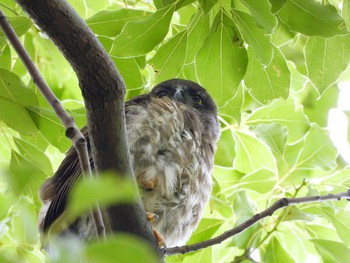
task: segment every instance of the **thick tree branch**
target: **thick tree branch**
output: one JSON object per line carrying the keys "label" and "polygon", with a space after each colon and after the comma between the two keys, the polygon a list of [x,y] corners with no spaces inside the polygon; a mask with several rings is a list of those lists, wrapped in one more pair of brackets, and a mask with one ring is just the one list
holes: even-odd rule
{"label": "thick tree branch", "polygon": [[336,194],[332,194],[320,196],[312,196],[293,198],[282,198],[277,201],[271,206],[265,210],[260,213],[255,215],[246,221],[234,228],[225,232],[217,237],[201,242],[194,244],[177,247],[168,248],[166,251],[166,255],[183,254],[199,250],[211,246],[218,244],[231,237],[243,231],[248,228],[255,223],[266,217],[271,216],[275,212],[281,208],[296,204],[322,201],[346,199],[350,202],[350,188],[348,191]]}
{"label": "thick tree branch", "polygon": [[[126,131],[124,105],[125,85],[113,62],[95,36],[86,24],[70,5],[65,0],[52,0],[48,1],[42,0],[16,0],[33,19],[40,28],[49,35],[70,63],[77,74],[87,110],[88,126],[94,164],[98,171],[112,170],[120,177],[132,179],[136,183],[130,163],[129,153],[126,136]],[[113,231],[122,231],[135,234],[149,240],[160,257],[163,253],[159,250],[150,225],[146,218],[141,198],[133,204],[117,205],[106,208],[110,225]]]}
{"label": "thick tree branch", "polygon": [[[5,34],[27,69],[37,87],[54,110],[66,129],[66,135],[71,141],[77,152],[84,177],[92,177],[91,169],[87,147],[87,143],[83,135],[75,124],[74,120],[63,107],[60,102],[51,90],[26,51],[20,42],[15,32],[0,8],[0,25]],[[101,211],[98,206],[91,212],[93,218],[97,236],[105,239],[105,229],[102,217]]]}

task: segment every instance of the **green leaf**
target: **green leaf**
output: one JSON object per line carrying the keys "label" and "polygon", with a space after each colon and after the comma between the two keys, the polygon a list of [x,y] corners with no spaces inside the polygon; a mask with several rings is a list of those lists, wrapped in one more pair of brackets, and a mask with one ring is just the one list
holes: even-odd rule
{"label": "green leaf", "polygon": [[[12,64],[11,60],[12,60],[11,54],[11,50],[9,46],[7,45],[6,44],[0,55],[1,59],[0,60],[0,68],[2,68],[10,71],[12,67],[11,64]],[[1,47],[0,49],[1,51]]]}
{"label": "green leaf", "polygon": [[272,123],[268,124],[261,124],[257,125],[254,131],[258,138],[262,139],[265,143],[267,143],[275,155],[283,155],[284,151],[285,151],[288,135],[288,130],[286,126],[281,126],[280,124],[276,123]]}
{"label": "green leaf", "polygon": [[263,29],[259,28],[256,24],[253,17],[246,13],[233,9],[232,12],[234,21],[241,35],[246,42],[250,46],[254,49],[254,53],[256,57],[261,63],[265,65],[269,65],[272,59],[274,51],[270,42],[270,38]]}
{"label": "green leaf", "polygon": [[273,172],[277,171],[275,159],[273,156],[271,151],[267,145],[252,135],[245,132],[239,131],[234,131],[233,135],[235,142],[235,147],[236,157],[234,161],[233,168],[241,172],[245,173],[249,173],[262,168],[268,169]]}
{"label": "green leaf", "polygon": [[302,107],[295,105],[292,99],[285,100],[279,99],[266,106],[261,107],[254,111],[248,119],[247,118],[246,124],[251,125],[255,125],[263,123],[277,123],[283,126],[288,127],[289,134],[288,139],[288,143],[292,143],[297,141],[301,139],[309,128],[309,122],[307,118],[302,111]]}
{"label": "green leaf", "polygon": [[229,129],[222,131],[220,138],[218,142],[218,147],[215,156],[215,164],[228,167],[232,167],[233,161],[235,157],[234,144],[232,133],[230,129]]}
{"label": "green leaf", "polygon": [[350,1],[343,1],[342,4],[342,16],[344,19],[346,25],[349,31],[350,27]]}
{"label": "green leaf", "polygon": [[169,40],[157,50],[156,54],[147,62],[152,65],[154,69],[157,73],[156,80],[157,83],[176,77],[178,77],[184,65],[186,57],[187,37],[187,31],[183,31],[173,37]]}
{"label": "green leaf", "polygon": [[309,222],[312,221],[317,218],[317,216],[309,213],[304,212],[295,206],[290,206],[286,215],[284,216],[283,221],[300,221],[303,223],[309,221]]}
{"label": "green leaf", "polygon": [[81,181],[74,187],[69,204],[68,209],[69,213],[69,217],[74,218],[89,210],[91,207],[95,207],[97,201],[101,206],[108,205],[119,203],[128,203],[132,202],[136,199],[137,188],[136,190],[133,182],[125,180],[116,180],[115,175],[111,174],[102,174],[96,178],[86,179]]}
{"label": "green leaf", "polygon": [[333,227],[323,225],[319,224],[305,224],[305,229],[309,234],[312,238],[320,239],[335,240],[338,238],[336,232],[335,232]]}
{"label": "green leaf", "polygon": [[154,0],[153,2],[157,9],[160,9],[166,7],[170,5],[175,6],[176,11],[178,8],[188,5],[195,1],[196,0],[180,0],[176,1],[172,0]]}
{"label": "green leaf", "polygon": [[205,87],[212,95],[218,107],[224,106],[226,102],[234,97],[237,92],[238,86],[242,79],[245,73],[247,62],[246,52],[244,48],[240,47],[233,41],[235,34],[233,29],[229,24],[233,22],[226,15],[222,14],[224,18],[223,21],[220,21],[221,17],[219,13],[214,24],[213,24],[210,32],[205,41],[206,44],[204,45],[197,55],[195,62],[198,79],[201,85]]}
{"label": "green leaf", "polygon": [[241,121],[242,109],[244,101],[244,89],[242,84],[239,84],[237,92],[234,97],[227,101],[224,106],[218,108],[221,116],[231,119],[239,125]]}
{"label": "green leaf", "polygon": [[252,14],[252,16],[256,21],[256,22],[260,27],[264,28],[270,33],[272,33],[274,29],[277,24],[277,20],[275,16],[272,14],[271,9],[271,5],[268,0],[254,1],[256,0],[242,0],[242,3],[248,7]]}
{"label": "green leaf", "polygon": [[337,150],[329,137],[327,130],[321,128],[315,125],[312,125],[311,128],[304,139],[305,143],[296,161],[295,166],[301,169],[311,169],[320,168],[324,170],[333,170],[336,166],[336,159],[338,154]]}
{"label": "green leaf", "polygon": [[239,186],[238,183],[240,179],[244,174],[231,168],[219,166],[215,166],[214,169],[214,176],[217,181],[219,185],[220,190],[220,194],[225,193],[225,196],[228,197],[235,193],[235,190],[239,190]]}
{"label": "green leaf", "polygon": [[282,246],[277,238],[273,237],[270,241],[266,249],[263,259],[264,262],[279,263],[281,262],[286,263],[294,263],[295,261],[293,258],[283,246]]}
{"label": "green leaf", "polygon": [[273,171],[266,169],[260,169],[255,171],[254,171],[242,177],[239,184],[240,184],[240,189],[248,189],[256,192],[261,194],[265,194],[271,192],[273,189],[278,179]]}
{"label": "green leaf", "polygon": [[224,222],[223,220],[207,218],[203,218],[200,222],[200,223],[188,242],[188,244],[193,244],[207,240],[211,238],[217,231]]}
{"label": "green leaf", "polygon": [[142,78],[141,69],[135,57],[131,58],[112,58],[115,63],[122,76],[125,83],[128,91],[142,87],[144,83]]}
{"label": "green leaf", "polygon": [[195,57],[203,45],[206,37],[210,31],[209,16],[210,15],[206,15],[202,13],[204,12],[197,11],[194,15],[189,24],[187,29],[188,33],[187,42],[187,46],[186,63],[189,63],[195,60]]}
{"label": "green leaf", "polygon": [[33,91],[25,86],[18,76],[4,69],[0,69],[0,120],[4,121],[8,126],[21,133],[27,135],[36,133],[37,131],[35,124],[26,109],[27,106],[34,106],[38,104],[36,96]]}
{"label": "green leaf", "polygon": [[114,263],[116,262],[121,263],[128,263],[133,262],[144,263],[157,262],[159,261],[153,250],[148,243],[134,236],[129,235],[121,233],[109,238],[104,242],[95,242],[87,246],[84,253],[86,258],[81,262],[93,262]]}
{"label": "green leaf", "polygon": [[345,36],[338,36],[327,39],[320,37],[310,37],[306,43],[304,51],[308,75],[311,81],[318,90],[319,94],[323,94],[326,90],[338,80],[342,72],[348,67],[350,60],[350,34]]}
{"label": "green leaf", "polygon": [[49,159],[44,152],[36,147],[36,146],[29,143],[23,140],[16,138],[14,138],[14,142],[19,151],[23,158],[24,158],[30,163],[34,166],[43,171],[46,175],[47,176],[49,176],[53,174],[51,163]]}
{"label": "green leaf", "polygon": [[317,239],[311,239],[311,240],[314,244],[317,251],[318,251],[322,258],[324,263],[345,262],[350,262],[350,251],[349,247],[342,243],[329,240]]}
{"label": "green leaf", "polygon": [[127,23],[120,34],[116,37],[110,52],[111,56],[120,57],[140,56],[145,54],[149,52],[158,44],[163,40],[167,33],[169,29],[169,25],[174,11],[174,7],[170,5],[170,6],[159,10],[149,16],[144,18],[137,21],[131,21]]}
{"label": "green leaf", "polygon": [[201,4],[201,8],[202,8],[205,14],[208,14],[211,9],[217,4],[218,4],[218,1],[216,0],[199,0],[200,4]]}
{"label": "green leaf", "polygon": [[[251,218],[254,214],[255,208],[253,203],[247,195],[246,191],[240,191],[234,200],[233,208],[235,213],[236,220],[235,225],[236,227]],[[234,246],[241,249],[244,249],[250,245],[253,237],[258,239],[261,234],[261,230],[259,232],[260,224],[259,222],[254,224],[244,231],[233,236],[232,240],[229,244],[229,246]]]}
{"label": "green leaf", "polygon": [[[7,17],[8,20],[15,31],[18,37],[22,35],[29,30],[32,25],[32,21],[27,17],[21,16],[17,16],[15,17]],[[1,29],[0,31],[0,37],[3,37],[4,35],[3,31]]]}
{"label": "green leaf", "polygon": [[47,171],[45,171],[40,167],[40,163],[37,162],[33,163],[30,156],[24,156],[13,150],[12,150],[11,154],[10,169],[10,174],[7,174],[7,179],[12,191],[18,195],[22,193],[26,189],[31,189],[28,191],[36,191],[39,187],[40,183],[48,176]]}
{"label": "green leaf", "polygon": [[71,144],[69,140],[65,135],[65,129],[60,120],[57,116],[53,110],[41,107],[29,107],[28,109],[30,114],[35,122],[39,130],[46,139],[54,146],[58,148],[61,152],[65,152]]}
{"label": "green leaf", "polygon": [[104,10],[95,14],[91,17],[86,20],[86,22],[91,29],[92,29],[95,34],[100,35],[106,36],[113,37],[117,36],[122,30],[126,23],[130,21],[135,22],[142,20],[151,15],[151,13],[143,10],[131,9],[127,9],[123,8],[115,11]]}
{"label": "green leaf", "polygon": [[248,63],[247,72],[244,80],[249,92],[254,98],[260,102],[265,104],[269,101],[273,99],[280,98],[288,98],[290,86],[290,77],[291,75],[287,65],[284,57],[279,49],[274,48],[274,56],[272,62],[267,66],[263,66],[258,60],[256,56],[256,52],[250,50],[249,54],[251,58]]}
{"label": "green leaf", "polygon": [[269,1],[271,5],[271,10],[273,14],[276,14],[285,4],[287,0],[269,0]]}
{"label": "green leaf", "polygon": [[350,244],[350,219],[349,212],[343,211],[335,212],[335,211],[328,208],[324,208],[326,209],[322,209],[322,211],[327,218],[331,221],[335,228],[339,237],[341,238],[341,240],[349,246]]}
{"label": "green leaf", "polygon": [[285,4],[278,13],[278,15],[283,22],[289,27],[291,31],[299,32],[309,36],[314,36],[316,35],[326,37],[332,37],[338,35],[343,35],[348,33],[344,21],[337,11],[335,7],[331,5],[324,5],[320,3],[313,0],[287,0]]}
{"label": "green leaf", "polygon": [[327,127],[328,123],[328,115],[329,111],[333,108],[337,108],[339,96],[339,90],[337,86],[333,85],[324,92],[320,98],[318,91],[314,88],[310,89],[308,94],[302,102],[304,106],[304,111],[310,120],[310,122],[316,122],[319,126],[323,127]]}

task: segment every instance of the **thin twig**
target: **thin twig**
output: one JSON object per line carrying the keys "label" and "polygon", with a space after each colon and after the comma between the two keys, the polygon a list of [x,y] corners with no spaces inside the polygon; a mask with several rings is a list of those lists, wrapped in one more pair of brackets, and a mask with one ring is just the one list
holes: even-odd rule
{"label": "thin twig", "polygon": [[218,244],[231,237],[241,232],[249,227],[255,223],[266,217],[271,216],[275,212],[281,208],[296,204],[305,203],[315,202],[320,201],[320,202],[332,200],[339,200],[344,199],[350,200],[350,188],[348,191],[336,194],[331,194],[320,196],[312,196],[292,198],[284,198],[280,199],[268,208],[260,213],[255,215],[246,221],[234,228],[225,232],[217,237],[201,242],[195,244],[187,245],[179,247],[173,247],[166,249],[166,255],[183,254],[195,251],[211,246]]}
{"label": "thin twig", "polygon": [[[33,80],[36,85],[62,122],[66,130],[66,135],[72,142],[78,154],[80,163],[84,177],[92,177],[92,176],[86,139],[76,125],[73,119],[63,107],[61,103],[51,90],[39,71],[31,59],[29,55],[20,42],[15,32],[0,8],[0,25],[5,34],[20,58],[26,67]],[[105,229],[100,208],[97,206],[95,210],[91,211],[96,231],[97,237],[104,239],[106,238]]]}

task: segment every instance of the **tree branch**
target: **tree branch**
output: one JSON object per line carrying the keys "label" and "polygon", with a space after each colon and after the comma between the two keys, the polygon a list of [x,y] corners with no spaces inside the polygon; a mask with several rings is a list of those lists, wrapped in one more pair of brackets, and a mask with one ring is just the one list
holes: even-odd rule
{"label": "tree branch", "polygon": [[[78,77],[87,111],[88,126],[93,160],[97,171],[113,170],[117,176],[130,179],[136,183],[130,163],[130,156],[127,143],[124,106],[125,85],[113,62],[96,37],[83,20],[65,0],[16,0],[32,18],[40,28],[48,34],[72,66]],[[113,231],[121,231],[131,233],[144,238],[150,243],[161,259],[163,253],[158,247],[150,225],[147,219],[140,196],[137,202],[130,204],[113,205],[107,208],[108,220]]]}
{"label": "tree branch", "polygon": [[[86,140],[76,125],[73,119],[63,107],[58,99],[51,90],[26,51],[20,42],[15,32],[0,8],[0,25],[5,34],[27,69],[37,87],[54,110],[66,129],[66,135],[71,141],[77,152],[84,177],[92,177],[92,176]],[[100,208],[96,206],[95,211],[91,211],[96,231],[97,236],[105,239],[105,229]]]}
{"label": "tree branch", "polygon": [[315,202],[319,201],[321,202],[331,200],[337,200],[346,199],[350,202],[350,188],[347,192],[343,192],[336,194],[331,194],[320,196],[312,196],[293,198],[284,198],[280,199],[268,208],[260,213],[255,215],[246,221],[234,228],[225,232],[218,236],[208,240],[194,244],[178,247],[174,247],[166,249],[166,255],[183,254],[199,250],[211,246],[218,244],[231,237],[243,231],[255,223],[266,217],[271,216],[275,212],[281,208],[296,204],[305,203]]}

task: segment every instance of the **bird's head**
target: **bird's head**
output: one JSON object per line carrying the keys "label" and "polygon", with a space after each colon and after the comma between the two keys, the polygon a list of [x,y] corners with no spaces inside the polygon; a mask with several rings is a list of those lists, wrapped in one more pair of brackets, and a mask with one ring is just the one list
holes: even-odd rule
{"label": "bird's head", "polygon": [[196,109],[200,112],[205,112],[211,114],[217,115],[217,108],[214,101],[207,91],[197,83],[188,80],[178,79],[170,79],[155,86],[150,93],[153,96],[160,98],[164,97],[168,97],[177,101],[183,103],[192,107]]}

